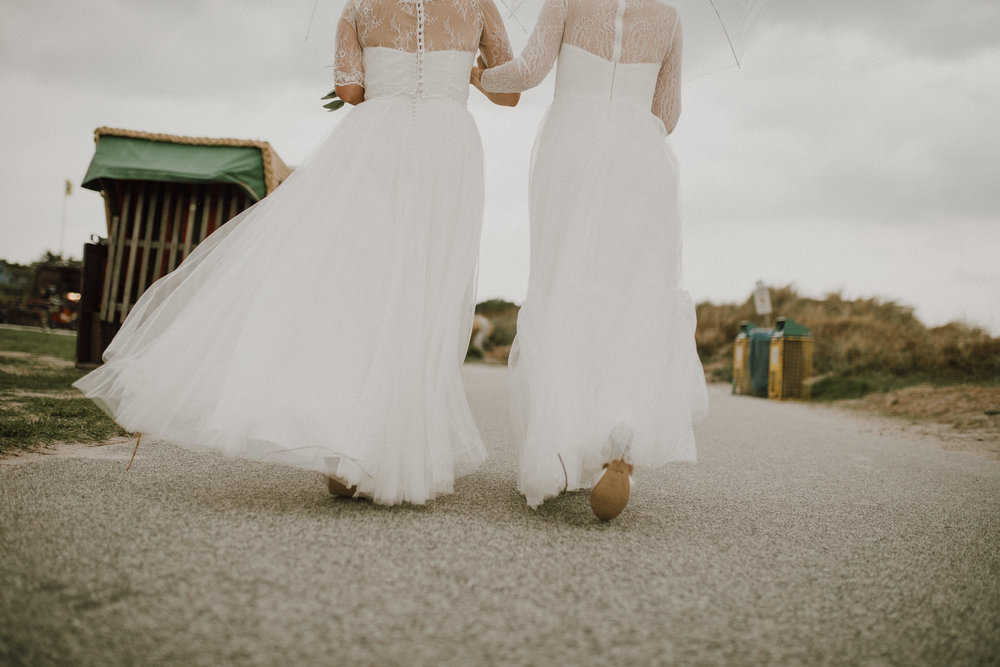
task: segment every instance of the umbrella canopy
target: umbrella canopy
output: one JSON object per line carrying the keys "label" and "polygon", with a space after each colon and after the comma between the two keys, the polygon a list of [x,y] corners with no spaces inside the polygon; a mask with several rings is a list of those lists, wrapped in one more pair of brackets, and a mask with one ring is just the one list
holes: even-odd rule
{"label": "umbrella canopy", "polygon": [[752,29],[767,0],[669,0],[668,4],[676,7],[680,15],[684,34],[683,77],[686,82],[732,66],[739,67],[750,40]]}
{"label": "umbrella canopy", "polygon": [[[683,78],[686,82],[726,68],[740,65],[751,35],[751,31],[757,17],[768,0],[663,0],[665,4],[676,8],[680,16],[684,35]],[[523,36],[530,32],[545,0],[496,0],[514,42],[523,42]]]}

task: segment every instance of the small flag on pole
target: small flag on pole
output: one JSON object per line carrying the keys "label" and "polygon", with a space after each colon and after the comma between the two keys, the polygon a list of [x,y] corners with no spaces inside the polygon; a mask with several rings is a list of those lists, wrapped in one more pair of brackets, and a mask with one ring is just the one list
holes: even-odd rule
{"label": "small flag on pole", "polygon": [[67,196],[71,195],[72,191],[72,185],[70,180],[66,179],[65,184],[65,195]]}

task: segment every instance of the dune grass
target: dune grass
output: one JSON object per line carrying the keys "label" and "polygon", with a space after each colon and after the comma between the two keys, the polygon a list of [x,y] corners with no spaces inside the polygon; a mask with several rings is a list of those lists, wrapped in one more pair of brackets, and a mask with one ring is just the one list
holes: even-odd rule
{"label": "dune grass", "polygon": [[57,442],[102,442],[112,437],[128,435],[90,401],[81,397],[70,385],[85,373],[73,367],[76,337],[37,331],[0,329],[0,454],[7,454]]}
{"label": "dune grass", "polygon": [[[839,294],[830,294],[821,299],[801,297],[791,286],[770,289],[775,314],[788,317],[812,329],[814,337],[814,371],[813,398],[824,400],[855,398],[922,384],[945,386],[968,384],[993,386],[1000,385],[1000,340],[975,327],[957,322],[929,329],[916,318],[911,308],[889,301],[874,299],[846,300]],[[698,323],[696,337],[699,353],[710,381],[731,382],[733,345],[741,321],[764,322],[755,314],[752,297],[740,304],[715,304],[704,302],[697,305]],[[516,331],[517,305],[493,299],[478,305],[477,309],[492,320],[496,328],[490,341],[500,354],[508,349]]]}
{"label": "dune grass", "polygon": [[[814,370],[816,381],[812,388],[813,398],[825,400],[860,397],[870,393],[892,391],[917,384],[950,385],[966,383],[988,385],[1000,384],[1000,340],[977,328],[957,322],[938,327],[927,327],[916,318],[911,308],[893,302],[874,299],[847,300],[835,293],[820,299],[801,297],[790,285],[770,290],[775,314],[788,317],[812,329],[814,338]],[[741,304],[698,304],[697,340],[699,352],[712,379],[731,382],[733,341],[741,321],[763,322],[755,313],[752,298]]]}

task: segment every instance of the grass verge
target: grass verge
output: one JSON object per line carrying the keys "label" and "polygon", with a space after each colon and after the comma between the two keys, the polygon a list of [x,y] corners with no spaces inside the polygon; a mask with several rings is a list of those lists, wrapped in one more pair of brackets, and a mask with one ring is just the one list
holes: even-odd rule
{"label": "grass verge", "polygon": [[50,333],[41,330],[35,331],[0,328],[0,352],[10,351],[35,355],[43,355],[56,357],[71,363],[75,358],[76,336]]}
{"label": "grass verge", "polygon": [[13,453],[56,442],[101,442],[110,438],[127,434],[90,401],[81,397],[70,385],[85,374],[74,367],[75,337],[31,331],[0,329],[0,455]]}
{"label": "grass verge", "polygon": [[835,401],[861,398],[871,394],[882,394],[896,391],[915,385],[929,385],[945,387],[960,383],[944,381],[928,374],[893,375],[878,373],[872,373],[867,375],[849,376],[827,375],[816,380],[812,386],[812,399],[822,401]]}

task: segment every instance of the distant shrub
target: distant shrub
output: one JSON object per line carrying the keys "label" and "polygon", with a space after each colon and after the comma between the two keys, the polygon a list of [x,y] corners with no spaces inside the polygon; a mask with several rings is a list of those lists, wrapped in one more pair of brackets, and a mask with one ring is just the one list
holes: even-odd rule
{"label": "distant shrub", "polygon": [[487,314],[498,312],[505,312],[511,310],[518,310],[519,306],[511,302],[501,299],[490,299],[476,304],[475,308],[475,312],[480,313]]}
{"label": "distant shrub", "polygon": [[484,315],[490,320],[494,328],[487,341],[487,347],[492,348],[502,348],[510,346],[516,334],[516,322],[519,306],[511,302],[500,299],[492,299],[480,303],[476,305],[475,311]]}

